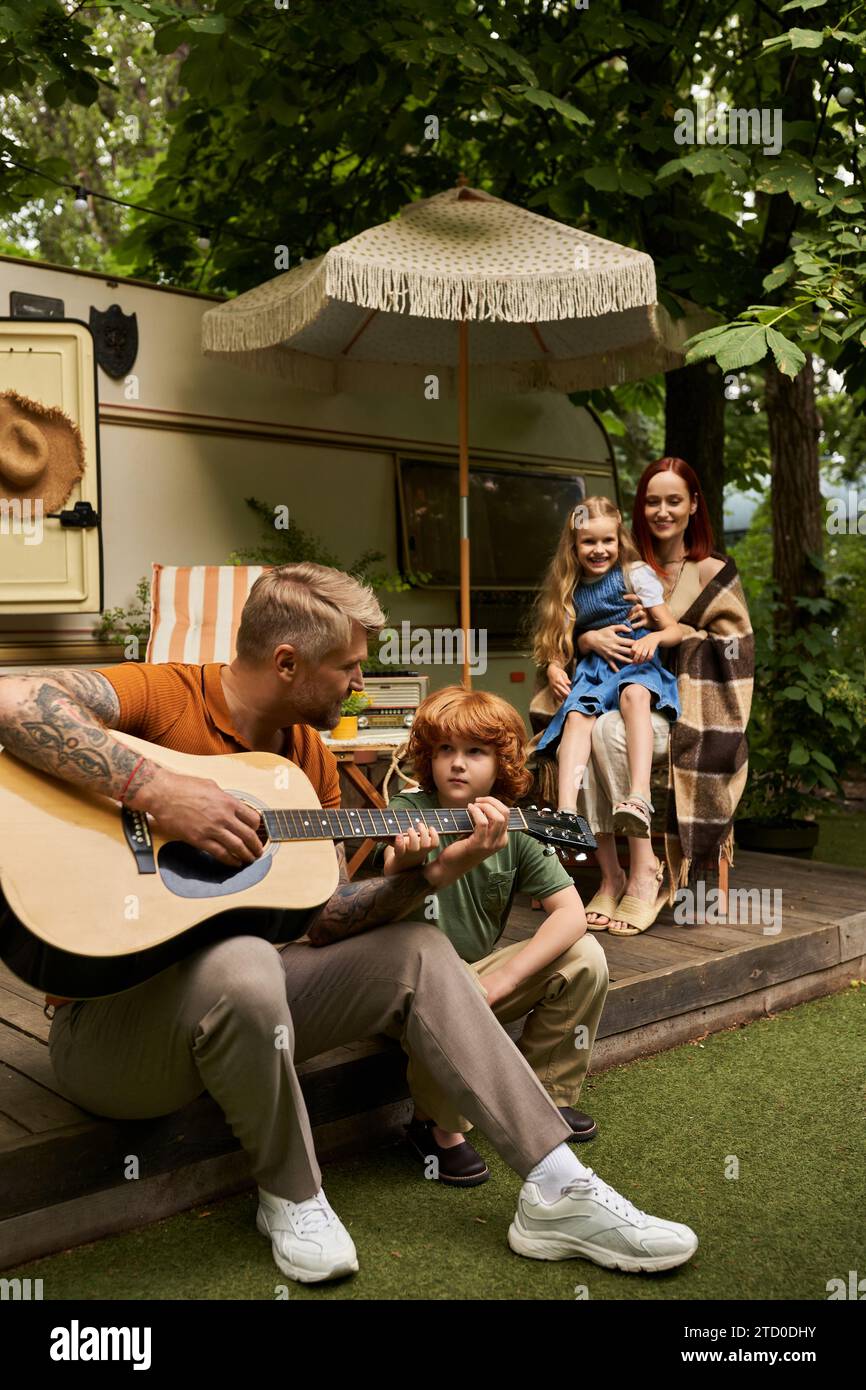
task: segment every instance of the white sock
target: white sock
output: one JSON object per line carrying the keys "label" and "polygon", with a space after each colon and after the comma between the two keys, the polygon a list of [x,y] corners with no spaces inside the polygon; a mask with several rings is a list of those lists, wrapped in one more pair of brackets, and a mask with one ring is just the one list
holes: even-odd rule
{"label": "white sock", "polygon": [[549,1204],[559,1199],[562,1190],[568,1183],[590,1176],[590,1170],[580,1163],[567,1143],[563,1142],[544,1157],[531,1171],[527,1176],[526,1181],[534,1183],[539,1189],[543,1201]]}

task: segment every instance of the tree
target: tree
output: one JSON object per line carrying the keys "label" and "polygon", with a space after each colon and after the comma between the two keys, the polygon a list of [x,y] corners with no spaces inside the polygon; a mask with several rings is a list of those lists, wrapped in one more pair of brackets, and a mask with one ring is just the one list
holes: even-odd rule
{"label": "tree", "polygon": [[[750,306],[729,324],[697,336],[688,360],[714,359],[724,370],[749,366],[768,357],[766,400],[774,490],[773,525],[773,574],[783,600],[778,609],[778,624],[792,629],[810,620],[811,606],[797,601],[819,599],[823,591],[822,565],[823,517],[818,478],[818,425],[810,348],[819,342],[824,356],[850,375],[852,387],[863,395],[866,310],[862,297],[863,205],[838,174],[857,176],[863,141],[855,120],[850,128],[839,101],[839,70],[850,70],[864,45],[864,37],[832,23],[819,30],[802,29],[791,11],[819,8],[836,15],[841,7],[796,0],[779,11],[782,32],[763,41],[763,50],[776,65],[779,100],[785,102],[787,148],[761,171],[757,184],[761,239],[756,258],[754,300],[762,293],[768,302]],[[750,73],[750,85],[757,88],[766,66]]]}
{"label": "tree", "polygon": [[[44,80],[25,94],[10,92],[0,95],[0,126],[3,152],[17,163],[69,175],[73,182],[118,199],[146,204],[150,186],[170,132],[170,119],[180,100],[178,77],[179,61],[167,62],[154,52],[151,28],[121,11],[101,11],[84,7],[80,21],[94,23],[89,42],[109,62],[89,104],[60,99],[60,90]],[[72,192],[14,169],[0,209],[13,201],[14,210],[0,217],[0,247],[20,256],[23,246],[38,248],[38,258],[72,266],[121,273],[121,263],[114,254],[133,225],[126,208],[92,197],[85,212],[72,208]],[[30,187],[41,189],[41,196],[21,201]]]}

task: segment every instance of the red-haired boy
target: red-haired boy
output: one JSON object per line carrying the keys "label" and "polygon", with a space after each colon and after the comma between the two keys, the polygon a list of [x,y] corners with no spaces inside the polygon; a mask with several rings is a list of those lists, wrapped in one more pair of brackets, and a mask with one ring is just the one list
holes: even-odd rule
{"label": "red-haired boy", "polygon": [[[528,1014],[518,1047],[571,1127],[575,1141],[592,1140],[598,1129],[591,1117],[573,1109],[586,1073],[608,985],[606,956],[596,940],[586,935],[586,920],[579,894],[555,854],[527,834],[503,830],[495,851],[429,900],[426,915],[448,936],[477,979],[498,1019],[505,1025]],[[486,821],[485,804],[504,810],[528,790],[532,779],[525,766],[526,730],[516,710],[498,695],[451,686],[434,693],[417,710],[410,737],[409,757],[420,791],[395,795],[389,806],[402,810],[467,809],[475,821]],[[416,1111],[407,1136],[427,1165],[433,1156],[439,1180],[457,1186],[474,1186],[490,1177],[485,1161],[464,1137],[472,1125],[455,1111],[442,1091],[409,1055],[408,1077]],[[423,862],[459,837],[431,830],[411,831],[377,850],[374,861],[383,861],[386,876]],[[546,916],[532,938],[495,950],[516,892],[541,900]]]}

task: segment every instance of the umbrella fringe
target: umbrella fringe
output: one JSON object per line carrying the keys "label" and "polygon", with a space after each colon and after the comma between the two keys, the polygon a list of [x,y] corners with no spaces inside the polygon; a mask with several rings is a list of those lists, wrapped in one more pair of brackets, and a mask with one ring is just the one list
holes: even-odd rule
{"label": "umbrella fringe", "polygon": [[314,274],[291,292],[273,299],[250,304],[244,313],[233,310],[231,301],[215,310],[208,310],[202,318],[202,346],[205,351],[218,352],[272,350],[300,331],[316,318],[327,301],[322,282],[322,266]]}
{"label": "umbrella fringe", "polygon": [[327,296],[381,311],[404,313],[420,317],[458,321],[464,316],[471,320],[541,323],[571,318],[593,317],[653,304],[656,298],[655,270],[650,257],[641,255],[629,264],[562,274],[510,277],[506,274],[491,277],[421,274],[398,266],[360,260],[335,248],[325,258],[325,288]]}

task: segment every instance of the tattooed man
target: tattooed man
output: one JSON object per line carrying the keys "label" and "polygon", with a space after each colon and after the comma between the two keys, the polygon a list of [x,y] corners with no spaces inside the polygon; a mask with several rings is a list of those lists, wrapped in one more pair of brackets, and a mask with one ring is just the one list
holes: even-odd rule
{"label": "tattooed man", "polygon": [[[500,849],[507,835],[507,807],[493,797],[481,797],[469,808],[476,829],[431,860],[390,876],[349,883],[340,847],[340,885],[308,925],[306,938],[277,948],[261,936],[240,934],[196,951],[141,985],[104,998],[55,1001],[49,1051],[61,1088],[75,1103],[99,1115],[139,1119],[171,1113],[206,1090],[215,1098],[248,1156],[259,1193],[257,1224],[282,1272],[296,1280],[318,1283],[358,1269],[354,1242],[326,1199],[295,1064],[311,1056],[378,1032],[397,1038],[436,1081],[452,1107],[472,1121],[524,1181],[507,1239],[515,1252],[537,1259],[587,1258],[625,1271],[669,1268],[690,1258],[698,1242],[688,1227],[641,1213],[577,1160],[568,1143],[574,1134],[500,1024],[479,985],[442,932],[423,920],[425,900]],[[259,750],[281,753],[304,769],[325,808],[340,805],[336,762],[314,729],[335,727],[347,692],[360,689],[368,639],[386,624],[374,594],[349,576],[310,562],[267,570],[254,585],[240,618],[236,658],[229,664],[129,664],[97,670],[48,670],[0,678],[0,739],[6,754],[149,814],[163,834],[204,850],[226,865],[249,865],[263,852],[258,813],[207,779],[180,775],[132,751],[111,735],[116,729],[191,755]],[[439,847],[437,832],[420,824],[401,845],[409,854]]]}

